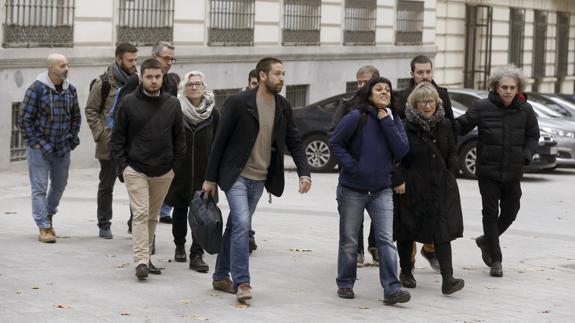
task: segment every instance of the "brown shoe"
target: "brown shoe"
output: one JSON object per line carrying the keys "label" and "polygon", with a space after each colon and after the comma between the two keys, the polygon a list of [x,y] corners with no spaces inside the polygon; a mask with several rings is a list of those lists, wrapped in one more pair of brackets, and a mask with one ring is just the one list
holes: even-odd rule
{"label": "brown shoe", "polygon": [[44,228],[46,229],[40,228],[39,231],[39,241],[43,242],[44,243],[54,243],[56,242],[56,238],[51,229],[52,228]]}
{"label": "brown shoe", "polygon": [[238,291],[237,289],[236,297],[237,301],[242,302],[252,299],[252,289],[250,285],[245,283],[238,285]]}
{"label": "brown shoe", "polygon": [[212,281],[212,285],[215,290],[217,290],[229,293],[234,294],[237,292],[234,288],[233,283],[229,277],[227,277],[223,280],[214,280]]}

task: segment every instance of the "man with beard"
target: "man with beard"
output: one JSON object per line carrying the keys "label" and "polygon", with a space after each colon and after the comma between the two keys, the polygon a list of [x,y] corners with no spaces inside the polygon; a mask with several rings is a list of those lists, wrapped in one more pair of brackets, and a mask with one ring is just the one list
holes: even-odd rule
{"label": "man with beard", "polygon": [[79,143],[78,135],[81,122],[81,114],[79,109],[76,89],[67,79],[69,68],[68,59],[63,55],[54,53],[47,56],[48,71],[39,75],[33,84],[28,87],[25,94],[19,125],[27,144],[26,155],[32,192],[32,211],[33,217],[39,229],[39,241],[46,243],[56,243],[56,235],[53,228],[52,221],[67,183],[70,161],[70,153]]}
{"label": "man with beard", "polygon": [[163,74],[160,63],[154,59],[148,59],[141,66],[142,84],[133,92],[127,95],[120,103],[111,141],[111,152],[117,162],[117,175],[125,182],[134,216],[132,225],[134,262],[136,266],[136,276],[141,280],[146,279],[149,273],[161,275],[161,271],[152,264],[150,256],[161,205],[164,200],[174,176],[173,170],[184,156],[185,150],[185,136],[181,109],[179,99],[161,90]]}
{"label": "man with beard", "polygon": [[[420,55],[412,59],[410,64],[412,77],[407,88],[400,90],[395,93],[395,108],[401,119],[405,119],[405,110],[408,97],[415,87],[417,85],[423,82],[427,82],[433,84],[437,91],[441,100],[445,113],[445,117],[451,121],[454,135],[457,139],[457,132],[455,124],[454,117],[447,89],[437,85],[433,79],[432,61],[428,56]],[[440,272],[439,263],[435,255],[434,244],[424,244],[421,250],[421,254],[425,259],[429,261],[430,265],[436,272]],[[400,274],[400,279],[402,286],[409,288],[414,288],[416,283],[414,278],[411,272],[403,271]],[[412,268],[414,267],[416,251],[416,242],[409,242],[413,244],[413,250],[411,260],[410,258]],[[401,248],[400,244],[403,243],[398,241],[398,249]],[[400,262],[407,261],[404,259],[400,259]]]}
{"label": "man with beard", "polygon": [[85,109],[86,118],[91,130],[96,146],[95,158],[99,160],[100,168],[97,198],[97,215],[99,231],[99,237],[106,239],[113,239],[111,228],[113,191],[116,178],[116,166],[114,160],[110,158],[109,146],[112,132],[113,124],[115,97],[120,88],[125,85],[130,77],[136,74],[137,48],[129,43],[121,43],[116,47],[115,54],[116,59],[98,79],[94,82],[89,95]]}
{"label": "man with beard", "polygon": [[283,86],[285,73],[283,63],[277,58],[267,57],[260,60],[256,66],[259,85],[257,90],[244,91],[229,98],[224,105],[221,119],[215,137],[202,190],[215,195],[218,185],[225,192],[230,210],[221,248],[218,255],[212,285],[214,289],[235,294],[238,301],[242,302],[252,298],[249,268],[249,232],[253,215],[264,188],[275,196],[281,196],[285,184],[283,159],[285,145],[289,151],[296,165],[299,178],[299,193],[307,193],[311,187],[310,172],[298,131],[294,123],[291,106],[284,97],[279,94]]}

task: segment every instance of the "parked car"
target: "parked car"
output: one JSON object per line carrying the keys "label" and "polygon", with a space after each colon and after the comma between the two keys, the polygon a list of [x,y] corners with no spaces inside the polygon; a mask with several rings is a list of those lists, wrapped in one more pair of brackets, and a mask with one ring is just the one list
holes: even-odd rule
{"label": "parked car", "polygon": [[[571,167],[575,166],[575,122],[550,108],[533,100],[530,100],[528,95],[528,100],[537,115],[540,130],[548,133],[552,135],[557,143],[557,167]],[[462,103],[465,110],[479,100],[487,97],[488,92],[479,90],[458,88],[456,89],[449,89],[449,93],[450,99]]]}
{"label": "parked car", "polygon": [[543,105],[555,111],[562,117],[571,119],[575,119],[575,104],[569,102],[565,100],[558,96],[551,94],[531,93],[527,93],[528,99],[534,101]]}

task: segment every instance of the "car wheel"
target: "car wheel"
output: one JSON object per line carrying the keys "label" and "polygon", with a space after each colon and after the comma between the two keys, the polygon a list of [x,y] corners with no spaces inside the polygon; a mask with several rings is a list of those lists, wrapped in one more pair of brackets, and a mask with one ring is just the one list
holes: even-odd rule
{"label": "car wheel", "polygon": [[311,171],[316,172],[329,172],[333,170],[336,164],[334,159],[331,153],[329,146],[327,142],[327,137],[323,135],[312,135],[304,140],[304,146],[306,158]]}
{"label": "car wheel", "polygon": [[476,177],[476,169],[477,151],[476,147],[478,142],[472,141],[465,144],[460,150],[459,157],[458,155],[459,168],[464,178],[475,179]]}

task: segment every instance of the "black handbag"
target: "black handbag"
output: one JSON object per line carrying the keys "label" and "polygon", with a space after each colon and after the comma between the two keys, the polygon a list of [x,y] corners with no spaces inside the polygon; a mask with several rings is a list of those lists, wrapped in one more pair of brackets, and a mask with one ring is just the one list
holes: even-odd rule
{"label": "black handbag", "polygon": [[195,191],[191,203],[188,216],[189,223],[191,228],[194,240],[209,254],[215,254],[219,252],[222,240],[223,224],[221,211],[217,206],[212,196],[202,191]]}

